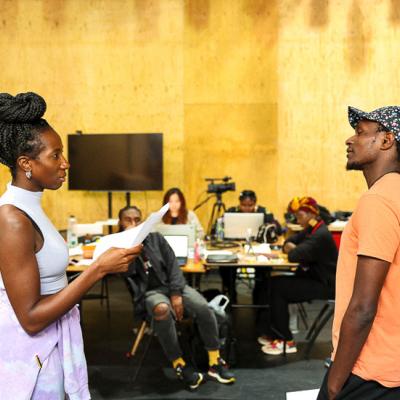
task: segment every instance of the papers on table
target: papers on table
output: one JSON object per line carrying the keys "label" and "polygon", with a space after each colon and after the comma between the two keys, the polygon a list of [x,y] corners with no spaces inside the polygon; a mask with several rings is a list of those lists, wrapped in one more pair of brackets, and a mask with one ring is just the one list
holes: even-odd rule
{"label": "papers on table", "polygon": [[88,266],[92,264],[93,263],[93,259],[82,259],[78,260],[76,263],[72,263],[75,265],[80,266]]}
{"label": "papers on table", "polygon": [[82,247],[79,243],[79,245],[68,249],[69,253],[69,256],[72,257],[77,256],[81,256],[83,253]]}
{"label": "papers on table", "polygon": [[96,248],[94,252],[93,259],[96,259],[103,253],[111,247],[124,248],[134,247],[142,243],[143,241],[152,230],[154,226],[160,222],[162,218],[169,208],[169,204],[167,203],[158,211],[151,214],[145,222],[131,229],[129,229],[123,232],[112,234],[102,237],[96,245]]}
{"label": "papers on table", "polygon": [[287,392],[286,395],[286,400],[316,400],[319,392],[319,388],[314,390],[307,390],[292,392]]}
{"label": "papers on table", "polygon": [[271,253],[271,249],[269,244],[267,243],[261,243],[263,244],[254,245],[253,244],[252,249],[255,254],[269,254]]}

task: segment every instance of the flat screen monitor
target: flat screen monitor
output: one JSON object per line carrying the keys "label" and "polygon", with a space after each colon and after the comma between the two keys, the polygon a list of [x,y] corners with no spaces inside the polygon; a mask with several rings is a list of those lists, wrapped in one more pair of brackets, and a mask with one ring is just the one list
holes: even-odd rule
{"label": "flat screen monitor", "polygon": [[224,234],[225,238],[230,239],[246,239],[257,236],[258,231],[260,226],[264,223],[264,213],[224,213]]}
{"label": "flat screen monitor", "polygon": [[68,135],[68,157],[71,167],[68,173],[70,190],[111,191],[130,191],[163,190],[163,135],[159,132],[149,134],[74,134]]}

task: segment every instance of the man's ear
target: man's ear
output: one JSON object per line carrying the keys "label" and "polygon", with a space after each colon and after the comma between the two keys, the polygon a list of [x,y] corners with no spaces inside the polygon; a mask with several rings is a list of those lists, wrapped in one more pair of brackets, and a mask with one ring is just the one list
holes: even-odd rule
{"label": "man's ear", "polygon": [[387,150],[391,148],[395,143],[396,140],[394,135],[393,132],[384,132],[383,141],[382,139],[381,149],[383,150]]}
{"label": "man's ear", "polygon": [[30,171],[32,170],[31,159],[28,157],[24,155],[21,156],[17,158],[17,165],[25,172]]}

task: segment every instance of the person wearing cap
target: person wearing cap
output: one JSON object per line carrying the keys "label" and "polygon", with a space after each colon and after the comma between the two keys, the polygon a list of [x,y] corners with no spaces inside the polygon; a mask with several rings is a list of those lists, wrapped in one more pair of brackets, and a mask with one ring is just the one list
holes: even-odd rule
{"label": "person wearing cap", "polygon": [[362,170],[368,189],[361,197],[342,235],[337,270],[335,312],[332,331],[333,350],[332,357],[333,362],[324,379],[317,400],[334,399],[400,399],[400,325],[398,316],[400,307],[400,130],[400,106],[390,106],[377,109],[368,113],[352,107],[348,109],[349,122],[355,132],[345,143],[347,147],[347,170]]}
{"label": "person wearing cap", "polygon": [[271,296],[270,300],[271,310],[271,326],[267,328],[268,335],[259,336],[258,341],[262,346],[262,352],[271,355],[283,354],[284,341],[286,341],[286,353],[294,353],[298,350],[289,327],[289,315],[288,304],[297,303],[317,299],[334,299],[336,265],[338,254],[337,249],[331,234],[319,214],[319,209],[316,200],[310,197],[296,197],[290,203],[287,210],[295,215],[298,223],[304,229],[289,238],[284,243],[283,250],[288,256],[288,261],[299,263],[299,267],[294,276],[276,276],[271,279]]}

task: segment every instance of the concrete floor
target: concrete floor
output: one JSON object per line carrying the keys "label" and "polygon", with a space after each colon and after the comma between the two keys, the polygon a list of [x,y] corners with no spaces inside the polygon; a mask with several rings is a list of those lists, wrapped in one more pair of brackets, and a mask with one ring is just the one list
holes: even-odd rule
{"label": "concrete floor", "polygon": [[[330,354],[330,324],[323,330],[314,347],[309,362],[303,359],[305,329],[300,325],[300,331],[296,336],[299,352],[285,356],[267,356],[260,351],[260,346],[256,341],[254,310],[244,309],[236,309],[233,314],[234,333],[237,339],[235,371],[238,381],[230,387],[209,380],[194,392],[187,391],[176,378],[172,369],[163,355],[156,339],[146,335],[134,359],[126,359],[126,354],[130,349],[134,336],[133,331],[134,325],[131,299],[123,281],[116,277],[109,280],[110,294],[110,316],[108,318],[105,303],[102,307],[99,300],[86,300],[83,304],[83,329],[92,398],[96,400],[111,399],[159,399],[205,399],[209,400],[236,399],[244,400],[251,399],[269,399],[284,400],[288,391],[315,389],[319,386],[325,373],[323,361]],[[319,300],[306,305],[309,320],[311,322],[323,304]],[[239,282],[238,290],[241,301],[250,300],[250,291],[247,285]],[[201,287],[219,287],[219,278],[215,274],[207,277]],[[98,291],[100,287],[95,287],[92,292]],[[142,360],[142,368],[137,369]]]}

